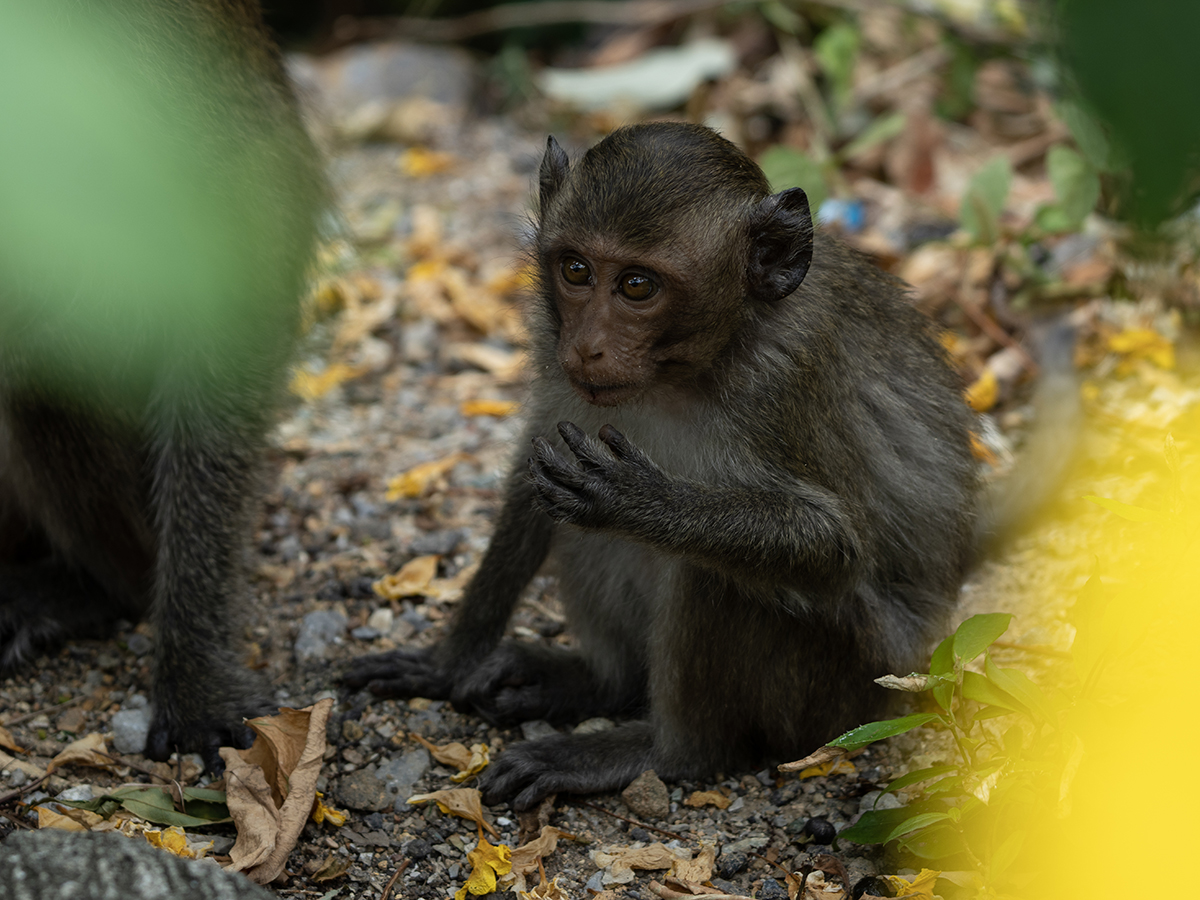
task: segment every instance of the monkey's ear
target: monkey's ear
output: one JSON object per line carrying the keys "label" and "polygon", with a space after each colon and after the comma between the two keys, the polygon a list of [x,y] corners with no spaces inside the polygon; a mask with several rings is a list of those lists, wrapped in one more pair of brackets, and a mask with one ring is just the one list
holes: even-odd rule
{"label": "monkey's ear", "polygon": [[544,216],[551,200],[561,187],[565,180],[569,170],[569,160],[566,153],[557,142],[553,136],[548,136],[547,147],[539,170],[539,211]]}
{"label": "monkey's ear", "polygon": [[811,264],[813,249],[813,223],[806,194],[801,188],[793,188],[767,197],[761,201],[751,224],[748,275],[750,291],[756,298],[769,302],[777,301],[789,295],[800,286]]}

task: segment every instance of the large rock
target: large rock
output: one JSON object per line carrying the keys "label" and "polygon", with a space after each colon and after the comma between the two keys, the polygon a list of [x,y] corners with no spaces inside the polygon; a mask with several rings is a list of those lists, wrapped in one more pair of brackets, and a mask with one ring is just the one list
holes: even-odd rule
{"label": "large rock", "polygon": [[226,872],[211,860],[185,860],[149,846],[143,839],[111,834],[67,832],[49,829],[16,834],[0,843],[0,896],[8,900],[199,900],[273,900],[272,894],[240,874]]}

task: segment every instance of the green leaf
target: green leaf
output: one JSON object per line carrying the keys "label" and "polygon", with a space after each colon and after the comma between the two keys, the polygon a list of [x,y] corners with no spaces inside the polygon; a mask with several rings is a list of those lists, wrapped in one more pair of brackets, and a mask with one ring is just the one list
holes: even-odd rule
{"label": "green leaf", "polygon": [[[930,675],[944,677],[952,677],[954,673],[954,655],[953,650],[954,636],[952,635],[944,639],[937,647],[932,655],[930,663]],[[933,687],[931,693],[935,700],[941,708],[947,711],[951,709],[955,685],[952,680]]]}
{"label": "green leaf", "polygon": [[853,75],[858,55],[860,39],[857,29],[849,23],[839,22],[823,30],[813,42],[813,51],[819,65],[830,82],[832,103],[836,111],[843,109],[850,97],[853,83]]}
{"label": "green leaf", "polygon": [[1100,194],[1100,181],[1095,168],[1081,155],[1063,145],[1055,145],[1048,150],[1046,163],[1048,174],[1055,191],[1059,206],[1070,225],[1070,230],[1079,229],[1088,214],[1094,209]]}
{"label": "green leaf", "polygon": [[880,843],[885,843],[931,825],[949,820],[951,816],[946,812],[934,812],[930,813],[922,813],[911,817],[894,826]]}
{"label": "green leaf", "polygon": [[854,825],[840,832],[837,837],[838,841],[844,839],[861,844],[881,844],[885,838],[897,825],[913,816],[913,811],[907,807],[891,809],[866,811]]}
{"label": "green leaf", "polygon": [[804,19],[796,12],[777,0],[770,0],[759,7],[764,18],[777,29],[791,35],[799,35],[805,28],[806,24]]}
{"label": "green leaf", "polygon": [[992,855],[989,867],[989,881],[994,882],[1006,871],[1017,858],[1024,844],[1027,834],[1025,830],[1018,830],[1009,834]]}
{"label": "green leaf", "polygon": [[1055,105],[1055,111],[1070,131],[1073,139],[1087,160],[1099,171],[1113,171],[1110,145],[1099,122],[1078,103],[1070,100],[1064,100]]}
{"label": "green leaf", "polygon": [[962,853],[966,848],[962,836],[952,824],[945,822],[913,833],[900,840],[900,847],[918,857],[931,860],[944,859]]}
{"label": "green leaf", "polygon": [[920,713],[899,718],[866,724],[845,733],[829,743],[829,745],[849,750],[858,749],[879,740],[901,734],[941,718],[937,713]]}
{"label": "green leaf", "polygon": [[997,156],[977,172],[971,180],[963,197],[960,213],[960,220],[963,227],[971,236],[976,243],[985,244],[995,243],[999,235],[999,221],[1009,190],[1012,176],[1011,165],[1006,156]]}
{"label": "green leaf", "polygon": [[1012,618],[1012,614],[994,613],[975,615],[970,617],[959,626],[954,635],[953,654],[965,663],[974,659],[1006,631]]}
{"label": "green leaf", "polygon": [[907,118],[903,112],[895,112],[880,115],[865,127],[860,134],[838,153],[839,160],[852,160],[859,155],[867,152],[901,134],[906,126]]}
{"label": "green leaf", "polygon": [[915,770],[897,778],[889,783],[881,795],[893,792],[917,783],[941,776],[955,771],[956,767],[952,765],[939,765]]}
{"label": "green leaf", "polygon": [[227,796],[226,792],[217,790],[195,787],[183,787],[182,794],[185,803],[194,800],[223,805],[227,804]]}
{"label": "green leaf", "polygon": [[[87,803],[117,804],[130,812],[153,823],[165,825],[177,825],[183,827],[199,827],[232,821],[224,804],[198,798],[188,803],[189,811],[199,812],[201,815],[189,815],[175,811],[173,799],[161,788],[129,785]],[[223,792],[200,789],[184,789],[185,800],[188,793],[194,791],[199,794],[211,796],[219,795],[224,798]],[[107,813],[98,809],[92,810],[107,817],[116,811],[115,804]],[[93,808],[88,805],[80,808]]]}
{"label": "green leaf", "polygon": [[820,164],[804,153],[782,145],[775,145],[764,152],[758,161],[775,193],[794,187],[801,187],[807,195],[810,209],[815,217],[828,194],[824,172]]}
{"label": "green leaf", "polygon": [[942,779],[924,789],[924,795],[930,796],[949,793],[960,790],[962,786],[962,778],[956,775]]}
{"label": "green leaf", "polygon": [[964,673],[962,693],[964,698],[987,704],[993,707],[998,707],[1007,712],[1020,712],[1025,711],[1021,704],[1017,703],[1012,697],[1000,689],[984,676],[970,671]]}
{"label": "green leaf", "polygon": [[1050,724],[1057,725],[1058,719],[1057,712],[1042,690],[1022,672],[1016,669],[1001,669],[988,657],[985,664],[985,672],[988,679],[992,684],[1011,696],[1029,710]]}
{"label": "green leaf", "polygon": [[1084,499],[1102,507],[1128,520],[1142,523],[1163,521],[1165,517],[1161,512],[1123,503],[1112,499],[1099,497],[1095,495],[1085,495]]}

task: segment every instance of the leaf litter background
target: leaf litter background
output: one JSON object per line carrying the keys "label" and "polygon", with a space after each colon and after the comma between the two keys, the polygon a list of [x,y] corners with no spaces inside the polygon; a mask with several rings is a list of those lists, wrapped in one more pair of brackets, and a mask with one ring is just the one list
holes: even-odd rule
{"label": "leaf litter background", "polygon": [[[939,321],[971,402],[981,413],[980,456],[1002,478],[1035,421],[1025,340],[1031,313],[1071,310],[1081,333],[1076,358],[1086,415],[1077,468],[1045,519],[969,577],[958,617],[999,610],[1018,614],[997,653],[1003,663],[1048,676],[1071,644],[1070,605],[1089,573],[1088,552],[1105,513],[1081,499],[1087,493],[1160,509],[1171,486],[1161,450],[1168,432],[1199,400],[1192,345],[1184,328],[1200,300],[1192,222],[1153,260],[1128,256],[1120,227],[1095,214],[1105,163],[1086,128],[1039,87],[1005,4],[982,4],[974,18],[952,24],[879,5],[823,28],[816,43],[791,8],[769,5],[765,15],[702,13],[659,26],[599,32],[552,63],[580,67],[575,83],[535,66],[497,77],[502,56],[480,61],[459,50],[390,42],[293,60],[314,131],[328,151],[339,203],[337,224],[322,251],[288,409],[273,439],[269,488],[250,554],[249,664],[263,673],[281,706],[329,708],[324,747],[301,727],[282,755],[289,773],[308,743],[318,800],[306,825],[310,793],[291,805],[295,852],[274,854],[287,873],[272,886],[283,895],[379,897],[402,865],[392,896],[431,898],[537,886],[535,897],[690,895],[704,881],[727,893],[783,898],[797,889],[784,875],[812,862],[808,896],[842,897],[843,878],[897,873],[896,862],[869,848],[830,849],[811,838],[852,823],[892,777],[946,760],[944,740],[924,728],[876,746],[830,770],[734,772],[696,784],[641,783],[626,797],[565,798],[528,816],[480,807],[469,777],[509,743],[546,732],[544,722],[502,732],[435,701],[394,702],[339,691],[333,677],[351,655],[434,641],[486,546],[525,397],[522,252],[534,174],[549,130],[576,154],[619,122],[666,115],[710,122],[754,152],[780,187],[801,183],[848,239],[915,286],[914,302]],[[248,870],[272,854],[248,844],[266,825],[219,825],[201,829],[172,810],[212,799],[192,757],[168,766],[113,748],[113,715],[143,709],[153,634],[141,624],[106,642],[79,642],[0,683],[0,836],[20,827],[120,828],[178,853],[214,856]],[[550,577],[537,578],[510,625],[515,638],[570,644]],[[625,78],[644,85],[656,52],[688,76],[674,99],[613,93],[595,66],[626,66]],[[285,794],[269,760],[261,777],[259,817],[279,822]],[[398,59],[423,74],[388,86],[383,73]],[[923,897],[933,888],[913,870],[900,870]],[[1120,450],[1128,465],[1115,475],[1100,465]],[[961,59],[964,35],[988,48]],[[353,79],[351,62],[379,77]]]}

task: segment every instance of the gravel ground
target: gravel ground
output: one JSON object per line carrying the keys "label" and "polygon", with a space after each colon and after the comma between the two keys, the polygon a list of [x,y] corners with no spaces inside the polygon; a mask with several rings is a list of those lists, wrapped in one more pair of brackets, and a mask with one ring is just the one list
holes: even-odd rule
{"label": "gravel ground", "polygon": [[[453,582],[481,558],[499,502],[499,485],[519,429],[519,416],[464,415],[465,400],[521,400],[525,388],[501,363],[519,351],[519,330],[503,324],[484,334],[455,311],[432,305],[402,275],[411,263],[439,259],[488,302],[512,303],[511,294],[481,288],[518,257],[533,175],[545,137],[505,120],[486,119],[435,130],[430,149],[452,155],[447,169],[424,177],[402,176],[406,150],[398,144],[357,145],[338,152],[332,165],[342,204],[342,237],[332,241],[324,265],[328,302],[309,338],[303,358],[315,369],[335,359],[366,372],[290,409],[273,440],[265,502],[249,556],[255,605],[247,626],[253,664],[270,681],[280,704],[300,707],[331,691],[338,698],[320,788],[332,805],[351,810],[345,827],[308,823],[278,894],[376,899],[402,859],[410,860],[392,895],[412,898],[446,897],[462,886],[476,829],[467,821],[403,804],[409,794],[451,787],[451,770],[433,763],[415,734],[436,741],[487,742],[493,752],[550,727],[528,722],[521,730],[496,730],[437,701],[384,701],[339,691],[335,676],[350,657],[399,645],[431,643],[451,608]],[[725,773],[708,782],[669,784],[669,811],[656,816],[635,812],[618,797],[562,798],[543,814],[578,840],[562,842],[545,864],[572,898],[609,888],[619,896],[650,898],[647,883],[663,873],[638,872],[630,884],[609,885],[589,854],[601,846],[661,842],[696,852],[708,842],[718,850],[716,883],[734,893],[783,898],[782,877],[817,853],[834,853],[854,882],[895,865],[875,851],[822,846],[829,831],[849,824],[892,776],[937,758],[944,750],[930,735],[918,732],[869,749],[855,759],[855,773],[798,779],[769,771]],[[74,736],[114,730],[122,710],[134,727],[141,720],[154,636],[141,625],[124,629],[114,641],[77,642],[0,683],[0,703],[14,735],[41,766]],[[1008,563],[988,563],[967,586],[963,613],[1014,608],[1045,576],[1027,565],[1032,548],[1055,540],[1053,526],[1017,547]],[[416,557],[436,553],[449,596],[387,602],[374,594],[371,583]],[[538,579],[513,618],[509,633],[523,639],[569,643],[550,579]],[[124,752],[131,766],[112,773],[74,768],[53,776],[31,800],[82,784],[103,787],[179,771]],[[386,500],[386,480],[420,463],[451,458],[461,454],[429,491],[415,499]],[[1025,635],[1033,644],[1062,644],[1061,610],[1046,610],[1028,621]],[[516,843],[522,822],[511,810],[500,805],[489,811],[503,842]],[[691,808],[681,802],[696,791],[718,790],[733,801],[727,809]],[[347,339],[347,324],[394,301],[394,309]],[[343,876],[326,882],[312,878],[333,857],[349,864]],[[228,850],[232,831],[217,828],[217,853]],[[0,792],[24,782],[15,770],[0,780]],[[186,781],[199,774],[190,759],[181,769]],[[0,837],[17,825],[0,817]]]}

